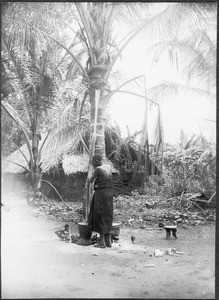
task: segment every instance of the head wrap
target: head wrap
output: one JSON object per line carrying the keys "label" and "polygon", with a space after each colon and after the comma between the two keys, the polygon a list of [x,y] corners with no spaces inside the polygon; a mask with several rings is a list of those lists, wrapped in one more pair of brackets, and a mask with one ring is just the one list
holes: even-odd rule
{"label": "head wrap", "polygon": [[98,154],[97,154],[93,156],[92,159],[92,163],[98,166],[102,165],[102,156]]}

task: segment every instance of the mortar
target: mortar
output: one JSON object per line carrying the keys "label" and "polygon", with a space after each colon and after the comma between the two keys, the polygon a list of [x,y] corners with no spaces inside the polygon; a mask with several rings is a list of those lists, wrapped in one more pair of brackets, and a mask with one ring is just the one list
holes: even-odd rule
{"label": "mortar", "polygon": [[[85,240],[89,240],[91,238],[92,232],[92,230],[91,232],[88,226],[88,223],[84,221],[79,223],[78,222],[78,227],[80,238],[81,238]],[[111,232],[112,235],[115,236],[119,236],[120,232],[121,223],[113,223],[113,230]]]}
{"label": "mortar", "polygon": [[84,239],[85,240],[89,240],[91,238],[92,232],[92,230],[91,232],[88,226],[88,223],[84,221],[82,222],[78,223],[78,227],[80,238]]}

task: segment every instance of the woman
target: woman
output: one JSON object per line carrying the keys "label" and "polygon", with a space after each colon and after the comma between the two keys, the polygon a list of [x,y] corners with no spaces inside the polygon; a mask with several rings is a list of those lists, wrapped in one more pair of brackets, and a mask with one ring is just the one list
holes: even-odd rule
{"label": "woman", "polygon": [[89,218],[88,219],[88,225],[92,231],[98,232],[100,235],[100,242],[94,246],[100,248],[111,247],[111,235],[113,219],[113,200],[112,179],[112,175],[110,166],[102,165],[102,155],[94,155],[92,159],[92,164],[95,170],[93,176],[90,178],[88,178],[89,184],[95,180],[94,185],[94,193],[91,205]]}

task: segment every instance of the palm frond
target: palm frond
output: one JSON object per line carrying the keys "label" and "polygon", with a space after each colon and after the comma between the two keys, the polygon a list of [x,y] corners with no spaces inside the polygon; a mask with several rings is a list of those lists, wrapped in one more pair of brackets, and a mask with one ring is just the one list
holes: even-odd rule
{"label": "palm frond", "polygon": [[[13,88],[19,91],[20,98],[23,101],[24,107],[27,111],[27,115],[29,118],[29,122],[32,118],[32,113],[33,109],[42,110],[46,111],[53,101],[54,95],[54,83],[51,77],[51,73],[48,67],[47,62],[47,53],[43,50],[41,56],[35,54],[36,48],[34,45],[35,41],[31,40],[31,44],[29,48],[27,47],[26,53],[22,57],[22,53],[17,49],[15,45],[11,44],[10,49],[9,47],[10,43],[4,42],[5,48],[9,56],[8,59],[9,64],[13,62],[13,69],[10,70],[15,74],[13,81]],[[13,92],[13,89],[10,91]]]}
{"label": "palm frond", "polygon": [[156,102],[160,102],[165,98],[179,98],[181,93],[181,95],[184,95],[197,96],[201,98],[206,99],[206,97],[211,100],[214,101],[216,96],[215,94],[199,88],[182,84],[171,82],[166,81],[162,83],[155,86],[147,91],[149,97],[153,98]]}
{"label": "palm frond", "polygon": [[28,162],[29,164],[27,157],[18,145],[14,142],[13,141],[8,135],[3,133],[5,137],[9,140],[10,140],[10,142],[14,145],[15,145],[16,148],[21,154],[24,158],[28,166]]}
{"label": "palm frond", "polygon": [[143,19],[150,18],[151,16],[150,10],[154,7],[154,3],[144,3],[138,2],[132,3],[134,2],[121,3],[117,2],[119,3],[113,3],[114,7],[114,12],[113,19],[117,21],[122,26],[124,26],[124,23],[128,28],[128,30],[132,29],[134,25],[134,27],[140,23]]}
{"label": "palm frond", "polygon": [[[137,76],[128,80],[127,79],[125,80],[120,79],[120,85],[114,90],[112,92],[110,97],[112,97],[115,93],[120,91],[122,87],[124,87],[125,86],[127,90],[127,94],[129,92],[129,88],[131,90],[135,89],[137,95],[138,89],[140,93],[142,91],[142,87],[143,79],[144,75],[139,75],[141,76]],[[131,91],[130,92],[131,94]]]}
{"label": "palm frond", "polygon": [[61,106],[61,105],[57,108],[58,112],[56,119],[56,123],[54,124],[48,141],[56,156],[57,157],[61,157],[62,153],[68,153],[72,152],[76,153],[78,152],[82,153],[83,152],[87,152],[88,148],[88,142],[85,136],[87,133],[87,129],[83,125],[78,123],[78,118],[79,112],[75,110],[75,106],[72,100],[67,106],[65,105]]}
{"label": "palm frond", "polygon": [[156,152],[157,153],[161,151],[162,152],[164,148],[164,131],[162,123],[161,112],[159,106],[158,107],[158,112],[156,121],[153,135],[154,141],[154,148]]}
{"label": "palm frond", "polygon": [[24,133],[27,139],[29,140],[29,138],[30,134],[31,134],[29,129],[25,123],[20,119],[20,117],[17,112],[10,104],[5,101],[1,101],[1,104],[2,106],[9,115],[20,128]]}
{"label": "palm frond", "polygon": [[67,71],[66,78],[68,79],[72,79],[70,78],[74,79],[79,72],[80,70],[78,62],[82,61],[83,58],[85,54],[86,53],[84,49],[80,50],[82,51],[77,51],[79,52],[75,55],[75,59],[71,61],[71,62],[67,67]]}
{"label": "palm frond", "polygon": [[23,132],[27,147],[29,152],[31,162],[32,160],[33,162],[33,156],[31,147],[30,136],[30,131],[29,129],[26,125],[20,118],[17,112],[13,108],[10,104],[4,101],[2,101],[1,104],[2,106],[8,114],[13,120],[20,128],[22,131]]}
{"label": "palm frond", "polygon": [[27,168],[20,164],[13,161],[6,159],[2,159],[4,160],[11,163],[16,165],[22,168],[28,173],[29,173],[29,170]]}
{"label": "palm frond", "polygon": [[112,5],[110,9],[109,7],[108,15],[109,16],[105,17],[106,22],[104,22],[103,35],[103,48],[105,49],[107,46],[108,41],[106,37],[109,32],[111,29],[111,22],[113,15],[115,7],[115,5]]}
{"label": "palm frond", "polygon": [[[93,66],[96,63],[95,58],[92,51],[90,51],[93,47],[93,42],[94,44],[92,30],[96,30],[95,25],[92,21],[92,18],[89,18],[88,20],[87,16],[86,11],[83,5],[84,4],[75,3],[77,9],[80,16],[81,21],[85,29],[87,38],[88,40],[89,48],[89,54],[91,58]],[[90,14],[89,15],[90,17]]]}
{"label": "palm frond", "polygon": [[[46,32],[41,31],[42,34],[48,38],[52,40],[65,50],[75,61],[85,77],[88,81],[88,77],[86,73],[85,69],[80,62],[76,57],[64,44],[60,42],[56,39],[52,37],[45,33]],[[39,31],[36,27],[35,30]]]}
{"label": "palm frond", "polygon": [[121,42],[119,47],[119,51],[117,53],[114,57],[110,64],[109,69],[105,76],[105,79],[108,78],[110,70],[114,65],[121,53],[125,48],[138,34],[144,30],[148,30],[146,32],[148,36],[146,37],[149,41],[153,40],[150,38],[155,35],[157,32],[156,38],[154,39],[159,40],[162,35],[163,40],[165,35],[168,39],[170,34],[169,30],[166,30],[166,19],[170,20],[170,16],[176,11],[175,7],[173,8],[170,4],[168,7],[159,13],[155,16],[141,20],[140,24],[139,24],[125,36]]}
{"label": "palm frond", "polygon": [[145,148],[148,143],[148,126],[147,121],[148,123],[147,116],[147,108],[145,111],[143,122],[141,135],[140,140],[140,144],[142,148]]}
{"label": "palm frond", "polygon": [[[155,104],[156,106],[157,104],[158,103],[154,101],[149,98],[144,96],[130,91],[122,90],[116,90],[117,93],[123,93],[136,96],[141,98],[145,99],[151,103]],[[152,96],[153,96],[153,92],[152,94],[153,89],[150,89],[149,91],[151,95]],[[111,92],[114,93],[114,91]]]}
{"label": "palm frond", "polygon": [[82,115],[83,110],[87,96],[89,95],[87,94],[89,93],[85,92],[84,95],[81,105],[80,109],[79,118],[79,123],[80,123]]}
{"label": "palm frond", "polygon": [[126,80],[127,82],[127,74],[124,72],[120,70],[112,70],[110,74],[109,80],[108,80],[112,90],[118,89],[117,88],[117,87],[124,83]]}
{"label": "palm frond", "polygon": [[6,51],[7,52],[3,52],[4,63],[3,61],[2,63],[2,67],[3,71],[2,75],[3,81],[4,82],[3,89],[5,96],[7,96],[12,93],[15,92],[19,95],[20,99],[23,101],[24,105],[26,104],[26,100],[22,93],[22,91],[25,87],[25,83],[32,83],[29,70],[28,68],[29,64],[29,61],[25,58],[23,59],[18,49],[14,46],[10,47],[9,43],[7,43],[6,39],[2,34],[2,43],[4,48],[2,49]]}

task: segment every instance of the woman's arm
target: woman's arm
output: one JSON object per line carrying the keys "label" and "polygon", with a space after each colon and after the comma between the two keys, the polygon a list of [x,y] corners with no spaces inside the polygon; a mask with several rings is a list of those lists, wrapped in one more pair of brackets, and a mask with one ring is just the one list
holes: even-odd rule
{"label": "woman's arm", "polygon": [[98,168],[96,168],[93,174],[89,179],[88,177],[88,182],[91,183],[92,183],[97,176],[99,172]]}

